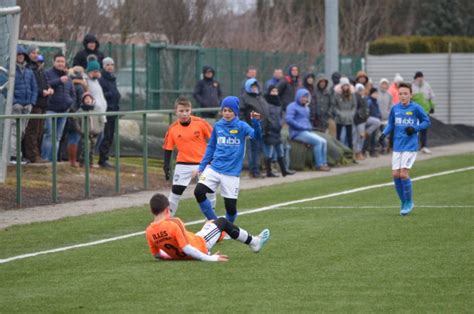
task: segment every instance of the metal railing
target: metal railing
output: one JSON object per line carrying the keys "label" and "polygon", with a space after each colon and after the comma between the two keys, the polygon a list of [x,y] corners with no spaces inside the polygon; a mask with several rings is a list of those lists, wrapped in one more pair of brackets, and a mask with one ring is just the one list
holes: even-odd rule
{"label": "metal railing", "polygon": [[[57,166],[58,162],[57,158],[58,148],[56,144],[57,128],[58,118],[82,118],[84,149],[85,193],[84,198],[91,198],[90,185],[90,144],[89,140],[90,128],[88,116],[112,116],[116,117],[114,142],[115,168],[115,193],[120,193],[121,189],[120,170],[121,170],[120,147],[120,120],[122,116],[138,115],[142,115],[143,129],[142,137],[143,143],[142,151],[143,155],[143,189],[147,190],[149,186],[148,173],[148,122],[147,116],[151,114],[161,114],[168,115],[168,123],[171,124],[173,120],[174,110],[143,110],[141,111],[132,111],[110,112],[101,113],[95,112],[39,114],[0,115],[0,119],[4,120],[9,119],[16,119],[16,125],[16,205],[21,206],[23,202],[22,189],[22,183],[21,144],[22,139],[21,132],[21,121],[33,119],[52,119],[52,134],[51,138],[52,152],[52,160],[51,195],[53,203],[58,203],[57,173],[58,171]],[[197,108],[192,111],[198,114],[204,112],[217,112],[220,108]]]}

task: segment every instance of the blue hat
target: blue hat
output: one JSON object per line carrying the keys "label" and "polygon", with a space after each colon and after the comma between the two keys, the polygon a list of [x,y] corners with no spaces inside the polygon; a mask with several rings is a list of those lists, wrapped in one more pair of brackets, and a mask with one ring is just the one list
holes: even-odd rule
{"label": "blue hat", "polygon": [[239,114],[239,108],[240,102],[238,97],[234,96],[229,96],[225,98],[224,98],[221,104],[221,109],[222,111],[225,107],[231,109],[235,114],[237,117]]}
{"label": "blue hat", "polygon": [[87,66],[86,72],[88,73],[93,71],[100,70],[100,65],[98,61],[94,59],[92,59],[88,61]]}
{"label": "blue hat", "polygon": [[22,54],[26,56],[27,56],[27,52],[26,50],[23,46],[19,45],[17,47],[17,55]]}
{"label": "blue hat", "polygon": [[43,55],[39,55],[38,54],[37,59],[36,61],[39,62],[44,62],[44,59]]}

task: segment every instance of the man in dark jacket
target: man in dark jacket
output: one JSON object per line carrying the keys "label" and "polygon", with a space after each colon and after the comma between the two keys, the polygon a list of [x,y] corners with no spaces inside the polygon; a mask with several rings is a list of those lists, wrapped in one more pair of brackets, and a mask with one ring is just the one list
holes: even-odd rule
{"label": "man in dark jacket", "polygon": [[290,65],[288,69],[288,73],[282,81],[277,86],[282,104],[282,110],[286,112],[286,107],[293,101],[297,90],[301,86],[299,79],[299,68],[295,65]]}
{"label": "man in dark jacket", "polygon": [[102,67],[102,62],[104,58],[104,54],[99,50],[100,44],[95,35],[91,34],[86,34],[83,40],[84,49],[78,52],[75,56],[73,62],[73,66],[77,65],[82,66],[85,70],[87,67],[87,57],[92,54],[96,56],[99,63]]}
{"label": "man in dark jacket", "polygon": [[[45,114],[49,97],[54,93],[53,89],[49,86],[44,73],[44,58],[39,53],[37,46],[32,45],[28,47],[28,54],[30,61],[28,66],[31,68],[34,74],[38,89],[37,95],[38,95],[36,103],[33,107],[31,113],[34,114]],[[44,161],[41,158],[41,144],[43,136],[44,120],[42,119],[30,119],[25,131],[24,142],[24,157],[33,163],[40,163]]]}
{"label": "man in dark jacket", "polygon": [[[114,74],[114,59],[108,57],[103,60],[103,66],[102,75],[99,79],[99,82],[102,88],[107,104],[107,112],[115,112],[120,110],[119,104],[121,96],[117,86],[116,77]],[[115,126],[117,118],[116,116],[108,116],[103,133],[103,139],[100,145],[99,150],[100,157],[99,160],[99,166],[106,168],[112,168],[113,166],[108,163],[110,149],[114,139]]]}
{"label": "man in dark jacket", "polygon": [[316,79],[315,89],[314,94],[315,101],[314,103],[315,107],[310,112],[314,112],[315,116],[312,116],[312,121],[317,130],[321,132],[325,132],[328,128],[329,124],[329,120],[333,117],[332,101],[332,97],[328,89],[328,81],[324,74],[319,74]]}
{"label": "man in dark jacket", "polygon": [[[245,94],[240,97],[240,112],[243,120],[250,124],[251,122],[251,112],[256,112],[260,114],[262,126],[262,129],[265,129],[269,113],[268,110],[268,104],[261,94],[261,89],[259,83],[254,77],[245,82]],[[261,178],[262,176],[260,172],[260,164],[261,154],[263,150],[263,143],[262,139],[249,139],[247,148],[248,150],[248,158],[250,174],[251,178]]]}
{"label": "man in dark jacket", "polygon": [[[214,79],[215,75],[215,70],[210,66],[204,66],[202,71],[203,77],[196,85],[194,91],[193,96],[201,108],[210,108],[219,107],[222,96],[222,93],[220,87],[220,83]],[[202,117],[207,118],[215,118],[216,113],[210,112],[206,112],[201,114]]]}
{"label": "man in dark jacket", "polygon": [[[50,98],[46,110],[46,114],[53,113],[63,113],[68,112],[73,105],[75,100],[75,93],[73,85],[67,74],[66,65],[66,57],[61,53],[59,53],[54,56],[53,63],[53,68],[46,71],[45,75],[48,83],[54,91],[54,93]],[[54,141],[57,148],[62,135],[66,121],[66,117],[57,118],[56,135],[56,139],[52,139],[52,119],[50,118],[45,120],[43,141],[42,142],[42,150],[41,155],[42,159],[51,161],[53,158],[57,158],[57,156],[52,157],[52,145]]]}
{"label": "man in dark jacket", "polygon": [[[18,45],[16,59],[16,68],[14,90],[14,97],[12,109],[12,115],[25,114],[29,114],[36,103],[37,95],[37,85],[33,71],[27,66],[27,61],[29,58],[24,48]],[[10,149],[11,163],[17,163],[17,136],[22,138],[28,121],[27,119],[20,119],[20,134],[17,134],[16,129],[16,119],[13,119],[11,125],[11,144]],[[19,161],[21,161],[21,153],[18,157]]]}

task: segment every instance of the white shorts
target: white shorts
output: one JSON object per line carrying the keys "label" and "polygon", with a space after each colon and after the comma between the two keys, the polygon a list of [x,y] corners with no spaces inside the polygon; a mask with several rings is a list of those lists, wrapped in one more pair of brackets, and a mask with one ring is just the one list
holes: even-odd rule
{"label": "white shorts", "polygon": [[403,168],[410,169],[413,165],[416,159],[417,153],[418,152],[393,152],[392,159],[392,170],[398,170]]}
{"label": "white shorts", "polygon": [[195,234],[200,237],[201,237],[205,240],[208,251],[210,252],[214,246],[218,241],[221,235],[221,231],[213,222],[209,221],[205,223],[205,224],[200,231]]}
{"label": "white shorts", "polygon": [[239,189],[240,181],[240,177],[236,176],[231,176],[218,173],[212,169],[209,165],[203,172],[199,178],[199,182],[205,185],[213,191],[216,192],[220,184],[221,190],[221,196],[225,198],[236,199],[238,198]]}
{"label": "white shorts", "polygon": [[192,176],[193,171],[197,171],[199,167],[199,165],[176,164],[173,179],[173,185],[189,186],[190,182],[191,182]]}

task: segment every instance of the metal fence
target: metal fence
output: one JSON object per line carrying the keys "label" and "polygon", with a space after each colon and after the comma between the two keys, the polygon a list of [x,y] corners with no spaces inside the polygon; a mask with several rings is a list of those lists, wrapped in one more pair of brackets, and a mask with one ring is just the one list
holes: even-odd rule
{"label": "metal fence", "polygon": [[[211,65],[216,71],[216,78],[221,84],[221,88],[224,95],[238,95],[248,66],[255,66],[258,70],[258,78],[262,83],[271,78],[275,68],[282,68],[284,72],[291,63],[299,66],[302,72],[311,72],[315,73],[324,72],[324,56],[320,55],[316,58],[311,58],[307,53],[287,53],[215,48],[205,48],[198,46],[185,46],[169,45],[162,43],[152,43],[145,45],[121,45],[108,43],[100,47],[104,54],[113,58],[116,66],[118,86],[122,95],[121,110],[172,109],[174,99],[179,95],[191,96],[196,83],[201,77],[201,70],[203,65]],[[340,71],[346,75],[353,75],[362,68],[362,56],[340,56]],[[75,54],[83,48],[82,43],[72,42],[67,42],[67,59],[71,64]]]}

